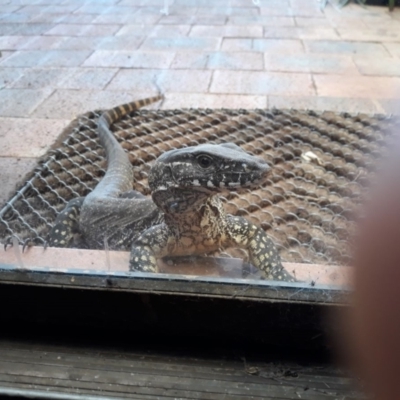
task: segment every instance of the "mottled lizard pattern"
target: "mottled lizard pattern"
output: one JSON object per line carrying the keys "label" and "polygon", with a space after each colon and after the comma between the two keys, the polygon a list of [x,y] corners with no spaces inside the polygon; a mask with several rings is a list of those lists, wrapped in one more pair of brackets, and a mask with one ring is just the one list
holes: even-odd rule
{"label": "mottled lizard pattern", "polygon": [[159,157],[150,170],[148,179],[152,195],[152,200],[132,190],[133,174],[129,158],[112,133],[109,127],[117,120],[139,108],[159,100],[161,95],[117,107],[103,114],[98,121],[98,132],[101,143],[105,149],[108,163],[106,174],[93,191],[85,197],[72,200],[58,217],[49,235],[49,246],[69,247],[78,235],[88,248],[130,249],[130,271],[158,272],[157,258],[168,256],[205,255],[231,247],[238,247],[248,250],[250,262],[264,273],[265,278],[271,280],[296,281],[283,267],[277,249],[262,229],[243,218],[226,214],[219,196],[223,192],[256,187],[265,181],[270,169],[265,161],[247,153],[235,144],[206,144],[168,151]]}

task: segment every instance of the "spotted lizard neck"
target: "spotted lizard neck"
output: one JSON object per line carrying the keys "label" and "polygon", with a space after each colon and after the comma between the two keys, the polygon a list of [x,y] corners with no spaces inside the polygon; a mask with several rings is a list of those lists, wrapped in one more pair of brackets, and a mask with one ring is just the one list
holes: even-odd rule
{"label": "spotted lizard neck", "polygon": [[193,193],[193,190],[171,188],[166,191],[153,193],[153,199],[156,203],[164,212],[165,222],[171,230],[177,234],[179,233],[191,231],[196,232],[213,231],[221,229],[221,222],[226,216],[222,203],[218,195],[211,195],[203,192]]}

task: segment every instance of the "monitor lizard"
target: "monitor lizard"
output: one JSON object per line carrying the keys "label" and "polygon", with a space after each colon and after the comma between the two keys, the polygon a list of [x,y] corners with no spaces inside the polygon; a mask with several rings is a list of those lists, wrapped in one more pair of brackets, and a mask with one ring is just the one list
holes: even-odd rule
{"label": "monitor lizard", "polygon": [[235,144],[206,144],[167,151],[158,158],[149,173],[148,180],[152,195],[152,200],[132,189],[133,173],[128,156],[110,130],[110,126],[119,119],[135,110],[162,99],[161,95],[117,106],[101,115],[98,122],[98,134],[102,145],[105,149],[108,165],[106,174],[93,191],[85,197],[72,200],[58,216],[48,238],[48,245],[58,247],[69,247],[75,233],[80,233],[88,248],[131,250],[130,261],[130,271],[157,272],[157,258],[166,256],[203,255],[230,247],[244,248],[248,251],[250,262],[264,273],[264,278],[271,280],[296,281],[283,267],[278,251],[264,230],[241,217],[226,214],[218,194],[222,192],[255,187],[264,182],[270,170],[269,165],[263,160],[249,154]]}

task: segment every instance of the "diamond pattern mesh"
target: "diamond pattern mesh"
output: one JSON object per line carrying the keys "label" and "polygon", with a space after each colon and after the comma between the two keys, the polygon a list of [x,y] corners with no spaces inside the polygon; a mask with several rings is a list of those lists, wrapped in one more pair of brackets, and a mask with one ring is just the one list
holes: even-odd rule
{"label": "diamond pattern mesh", "polygon": [[[134,188],[148,196],[147,173],[153,161],[166,150],[203,143],[234,142],[247,151],[264,158],[273,167],[268,182],[256,190],[228,194],[224,199],[227,212],[245,217],[265,229],[280,250],[283,261],[348,265],[351,257],[350,240],[354,227],[355,212],[362,199],[375,167],[376,161],[385,148],[385,140],[397,121],[394,117],[340,114],[330,112],[318,113],[310,111],[282,110],[191,110],[142,110],[132,113],[113,126],[114,133],[130,157],[134,170]],[[96,122],[101,112],[96,111],[80,116],[67,127],[63,134],[64,140],[58,148],[50,152],[28,181],[23,185],[0,212],[0,237],[3,241],[12,234],[22,241],[30,237],[35,244],[43,244],[56,216],[72,198],[88,195],[104,174],[106,166],[104,151],[97,141]]]}

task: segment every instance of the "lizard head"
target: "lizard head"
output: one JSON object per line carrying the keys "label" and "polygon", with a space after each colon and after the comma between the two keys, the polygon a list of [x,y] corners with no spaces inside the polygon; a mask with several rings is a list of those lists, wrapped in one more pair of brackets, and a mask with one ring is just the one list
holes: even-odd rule
{"label": "lizard head", "polygon": [[149,184],[152,191],[163,190],[174,188],[190,189],[196,191],[212,194],[220,192],[256,187],[265,181],[270,169],[269,165],[263,160],[249,154],[235,144],[227,143],[225,144],[206,144],[172,150],[164,153],[157,159],[149,174]]}

